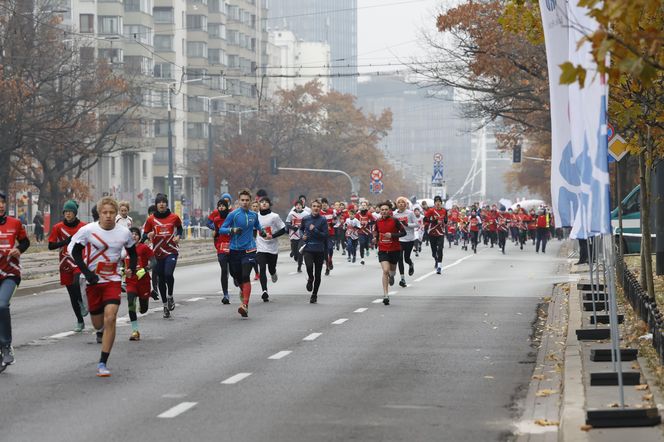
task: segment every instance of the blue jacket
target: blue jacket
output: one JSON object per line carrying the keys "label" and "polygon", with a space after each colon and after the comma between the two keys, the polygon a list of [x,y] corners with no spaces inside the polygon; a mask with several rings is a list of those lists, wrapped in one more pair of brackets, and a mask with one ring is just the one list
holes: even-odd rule
{"label": "blue jacket", "polygon": [[[219,229],[219,234],[231,235],[230,250],[249,250],[256,249],[256,245],[254,237],[254,231],[260,231],[261,227],[256,213],[252,211],[239,208],[229,214],[222,225]],[[231,234],[230,228],[239,228],[243,230],[238,234]]]}
{"label": "blue jacket", "polygon": [[[324,252],[326,246],[328,235],[328,224],[326,218],[320,215],[317,216],[309,215],[302,219],[300,227],[300,234],[308,236],[305,241],[306,245],[304,251],[317,252]],[[314,225],[314,229],[310,230],[310,225]]]}

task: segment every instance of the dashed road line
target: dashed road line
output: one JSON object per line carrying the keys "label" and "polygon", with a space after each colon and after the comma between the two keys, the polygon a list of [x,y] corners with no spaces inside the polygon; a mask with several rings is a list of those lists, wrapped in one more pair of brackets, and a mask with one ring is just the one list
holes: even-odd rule
{"label": "dashed road line", "polygon": [[378,304],[383,302],[383,298],[380,298],[376,299],[373,301],[371,302],[374,304]]}
{"label": "dashed road line", "polygon": [[76,334],[76,332],[72,331],[69,331],[65,332],[59,333],[49,336],[48,339],[61,339],[66,337],[71,336]]}
{"label": "dashed road line", "polygon": [[[453,262],[452,263],[442,267],[443,271],[444,270],[448,269],[459,264],[465,260],[475,256],[475,254],[471,254],[473,255],[468,255]],[[434,270],[430,272],[426,274],[425,274],[414,280],[414,282],[420,282],[425,279],[432,275],[436,274],[437,270]]]}
{"label": "dashed road line", "polygon": [[312,333],[304,338],[303,337],[303,341],[312,341],[316,339],[323,334],[321,333]]}
{"label": "dashed road line", "polygon": [[355,310],[354,313],[362,313],[368,310],[368,308],[359,308]]}
{"label": "dashed road line", "polygon": [[194,407],[198,402],[183,402],[158,415],[158,418],[172,418],[176,417]]}
{"label": "dashed road line", "polygon": [[283,358],[287,356],[293,352],[291,351],[281,351],[267,358],[273,360],[278,360]]}
{"label": "dashed road line", "polygon": [[253,373],[239,373],[221,382],[221,384],[235,384],[250,376]]}
{"label": "dashed road line", "polygon": [[185,299],[185,301],[190,302],[194,302],[207,299],[204,297],[195,297],[193,298]]}
{"label": "dashed road line", "polygon": [[331,323],[334,325],[338,325],[342,324],[347,321],[348,321],[348,318],[342,318],[337,320]]}

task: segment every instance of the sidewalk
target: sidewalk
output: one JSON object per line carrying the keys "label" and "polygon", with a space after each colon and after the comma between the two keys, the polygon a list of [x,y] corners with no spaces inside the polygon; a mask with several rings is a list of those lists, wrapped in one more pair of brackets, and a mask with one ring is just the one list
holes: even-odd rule
{"label": "sidewalk", "polygon": [[[551,298],[543,300],[547,306],[540,315],[540,325],[542,332],[537,361],[524,404],[524,412],[516,426],[517,441],[557,441],[574,442],[599,441],[603,442],[634,441],[644,442],[664,440],[664,425],[637,427],[595,428],[586,425],[587,410],[615,410],[620,400],[618,386],[591,386],[591,373],[613,372],[612,362],[592,362],[595,351],[610,348],[610,340],[580,341],[577,337],[577,329],[595,329],[590,323],[591,311],[584,311],[584,293],[577,288],[577,282],[588,280],[588,265],[575,266],[572,259],[568,259],[567,270],[569,283],[554,286]],[[646,364],[639,359],[622,361],[624,379],[634,376],[636,385],[624,385],[625,408],[636,409],[658,407],[660,412],[664,411],[664,399],[653,383],[648,381],[651,376]],[[625,347],[623,340],[624,328],[620,325],[621,349]],[[561,250],[561,257],[566,256],[564,246]],[[599,324],[597,328],[608,328],[608,325]],[[603,310],[597,314],[607,314]]]}

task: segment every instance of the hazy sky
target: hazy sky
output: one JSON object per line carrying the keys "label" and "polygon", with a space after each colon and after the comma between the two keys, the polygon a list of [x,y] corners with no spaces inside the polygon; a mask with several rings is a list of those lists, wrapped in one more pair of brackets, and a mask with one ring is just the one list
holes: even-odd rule
{"label": "hazy sky", "polygon": [[[436,13],[447,0],[358,0],[358,65],[397,63],[399,59],[406,60],[415,55],[423,54],[418,44],[420,37],[420,29],[434,30]],[[358,67],[359,72],[396,69],[389,66],[380,67]]]}

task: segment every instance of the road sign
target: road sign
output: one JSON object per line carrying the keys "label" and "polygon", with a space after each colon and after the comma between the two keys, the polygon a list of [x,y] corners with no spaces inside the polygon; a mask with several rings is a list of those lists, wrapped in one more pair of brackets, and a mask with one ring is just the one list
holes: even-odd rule
{"label": "road sign", "polygon": [[627,144],[625,140],[619,135],[615,134],[610,140],[608,146],[608,152],[611,157],[618,161],[624,157],[628,153],[627,148]]}
{"label": "road sign", "polygon": [[433,159],[434,157],[434,162],[441,163],[443,158],[441,153],[435,153]]}
{"label": "road sign", "polygon": [[611,123],[607,123],[607,132],[608,142],[610,143],[615,135],[615,130]]}
{"label": "road sign", "polygon": [[432,184],[435,184],[442,183],[443,179],[443,168],[442,163],[438,165],[434,166],[432,178],[431,180]]}
{"label": "road sign", "polygon": [[382,170],[378,169],[373,169],[370,174],[372,182],[373,181],[378,181],[382,180],[383,174]]}
{"label": "road sign", "polygon": [[377,181],[372,181],[369,186],[370,192],[374,194],[378,194],[382,193],[384,189],[384,185],[382,181],[376,180]]}

